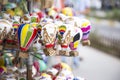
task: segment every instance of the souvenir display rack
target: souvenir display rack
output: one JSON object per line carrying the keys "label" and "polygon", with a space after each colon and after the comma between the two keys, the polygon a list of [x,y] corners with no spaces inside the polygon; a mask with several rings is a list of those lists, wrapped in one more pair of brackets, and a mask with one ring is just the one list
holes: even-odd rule
{"label": "souvenir display rack", "polygon": [[1,50],[0,57],[0,79],[5,80],[9,79],[14,78],[13,80],[60,80],[58,79],[64,80],[68,79],[73,80],[85,80],[79,77],[75,78],[70,67],[65,63],[60,63],[52,66],[52,68],[48,69],[46,64],[45,63],[43,58],[42,55],[48,56],[52,56],[56,57],[57,56],[61,56],[74,57],[79,55],[79,51],[76,50],[81,42],[83,45],[90,45],[89,36],[90,31],[91,27],[90,21],[86,19],[81,19],[77,17],[73,16],[67,16],[61,13],[57,13],[54,9],[51,9],[47,12],[50,13],[46,15],[45,13],[41,11],[32,13],[29,9],[28,7],[29,13],[27,14],[22,15],[24,16],[12,16],[12,19],[9,13],[4,13],[3,18],[4,19],[0,19],[0,52]]}

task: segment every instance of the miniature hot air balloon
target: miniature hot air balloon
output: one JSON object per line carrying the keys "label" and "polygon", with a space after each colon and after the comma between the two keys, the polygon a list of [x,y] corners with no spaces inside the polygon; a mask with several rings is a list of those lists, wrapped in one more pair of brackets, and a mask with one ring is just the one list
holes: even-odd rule
{"label": "miniature hot air balloon", "polygon": [[83,33],[82,42],[83,45],[90,45],[90,40],[88,39],[89,37],[89,35],[91,27],[90,21],[86,19],[82,19],[81,22],[82,22],[81,29]]}
{"label": "miniature hot air balloon", "polygon": [[69,16],[73,16],[73,12],[71,8],[70,7],[66,7],[62,9],[62,13],[65,15]]}
{"label": "miniature hot air balloon", "polygon": [[62,69],[57,76],[55,80],[73,80],[74,76],[72,72],[73,71],[65,70],[67,69]]}
{"label": "miniature hot air balloon", "polygon": [[67,70],[71,71],[72,70],[69,65],[63,62],[53,65],[53,69],[54,68],[58,70],[66,69]]}
{"label": "miniature hot air balloon", "polygon": [[14,21],[13,23],[14,35],[16,33],[18,28],[20,24],[18,21]]}
{"label": "miniature hot air balloon", "polygon": [[63,33],[64,34],[66,30],[66,26],[65,25],[61,25],[59,28],[59,32],[63,37]]}
{"label": "miniature hot air balloon", "polygon": [[37,22],[35,23],[40,22],[40,20],[39,16],[35,13],[31,14],[30,13],[31,18],[31,22]]}
{"label": "miniature hot air balloon", "polygon": [[19,22],[17,21],[13,21],[12,27],[10,31],[8,32],[7,37],[7,43],[13,44],[14,42],[16,45],[17,41],[17,30],[19,26]]}
{"label": "miniature hot air balloon", "polygon": [[38,30],[38,34],[41,35],[42,26],[40,24],[37,26]]}
{"label": "miniature hot air balloon", "polygon": [[12,27],[12,22],[11,24],[8,20],[2,19],[0,19],[0,43],[2,43],[2,42],[5,38],[8,33],[11,29]]}
{"label": "miniature hot air balloon", "polygon": [[36,38],[37,34],[37,28],[32,26],[32,24],[24,24],[20,25],[20,27],[18,29],[18,36],[20,48],[22,51],[27,51],[33,42]]}
{"label": "miniature hot air balloon", "polygon": [[73,26],[72,33],[72,41],[69,46],[71,50],[76,50],[82,38],[82,34],[83,34],[80,28],[74,27]]}
{"label": "miniature hot air balloon", "polygon": [[60,25],[58,29],[58,39],[61,44],[61,40],[63,36],[66,31],[66,26],[64,25]]}
{"label": "miniature hot air balloon", "polygon": [[50,48],[54,46],[54,42],[56,38],[56,34],[57,30],[56,29],[56,25],[55,25],[52,23],[48,24],[46,24],[43,29],[42,32],[42,37],[45,44],[46,49],[47,48]]}
{"label": "miniature hot air balloon", "polygon": [[59,38],[59,34],[58,37],[59,41],[60,40],[61,50],[59,52],[60,55],[64,55],[68,56],[69,54],[67,50],[68,47],[70,42],[71,36],[71,30],[69,28],[70,25],[63,24],[65,25],[63,26],[61,26],[59,30],[60,34],[62,34],[60,37],[60,39]]}
{"label": "miniature hot air balloon", "polygon": [[82,38],[82,36],[83,34],[81,29],[77,27],[73,27],[72,31],[70,32],[72,32],[71,37],[72,35],[72,39],[69,45],[69,48],[72,50],[69,52],[70,56],[78,56],[79,54],[77,50],[78,47]]}
{"label": "miniature hot air balloon", "polygon": [[45,45],[44,53],[45,51],[45,54],[50,56],[51,55],[55,55],[56,53],[54,49],[53,50],[55,43],[56,37],[57,29],[56,25],[52,23],[49,23],[45,25],[42,29],[42,34],[41,32],[42,39],[41,39],[43,42],[44,47]]}

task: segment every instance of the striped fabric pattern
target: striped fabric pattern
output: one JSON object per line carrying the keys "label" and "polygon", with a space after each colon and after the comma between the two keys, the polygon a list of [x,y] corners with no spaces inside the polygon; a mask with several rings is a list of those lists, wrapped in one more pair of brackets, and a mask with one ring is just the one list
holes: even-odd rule
{"label": "striped fabric pattern", "polygon": [[20,45],[20,49],[24,51],[28,50],[28,49],[30,46],[32,42],[33,42],[37,35],[37,28],[32,26],[31,24],[24,24],[20,25],[20,27],[18,29],[18,37]]}

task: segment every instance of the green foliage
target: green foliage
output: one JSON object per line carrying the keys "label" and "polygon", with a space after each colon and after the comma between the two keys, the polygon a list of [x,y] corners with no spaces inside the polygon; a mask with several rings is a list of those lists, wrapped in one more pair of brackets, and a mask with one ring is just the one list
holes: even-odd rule
{"label": "green foliage", "polygon": [[112,11],[112,15],[108,16],[111,18],[109,19],[119,20],[120,22],[120,10],[118,9],[113,9]]}
{"label": "green foliage", "polygon": [[22,80],[26,80],[23,78],[19,79]]}
{"label": "green foliage", "polygon": [[120,21],[120,9],[114,8],[110,10],[103,10],[101,11],[105,13],[105,16],[99,16],[97,12],[96,14],[97,11],[95,10],[91,10],[91,12],[89,16],[90,16],[101,19],[107,19],[116,20]]}

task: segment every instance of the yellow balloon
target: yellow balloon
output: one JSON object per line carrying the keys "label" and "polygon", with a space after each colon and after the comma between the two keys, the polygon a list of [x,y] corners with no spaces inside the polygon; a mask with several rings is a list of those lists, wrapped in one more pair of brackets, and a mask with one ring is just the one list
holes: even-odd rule
{"label": "yellow balloon", "polygon": [[61,64],[63,68],[64,69],[68,69],[66,70],[72,71],[71,67],[67,64],[62,62]]}
{"label": "yellow balloon", "polygon": [[51,76],[45,73],[42,73],[41,76],[45,77],[49,77]]}
{"label": "yellow balloon", "polygon": [[54,16],[56,13],[56,11],[54,10],[50,10],[48,14],[50,16]]}
{"label": "yellow balloon", "polygon": [[7,13],[10,14],[12,16],[16,15],[15,14],[15,12],[13,10],[9,9],[8,8]]}
{"label": "yellow balloon", "polygon": [[82,27],[85,27],[89,25],[91,23],[87,22],[84,22],[82,25]]}
{"label": "yellow balloon", "polygon": [[63,8],[62,11],[63,14],[69,16],[73,16],[73,13],[71,8],[69,7],[65,7],[67,8]]}

